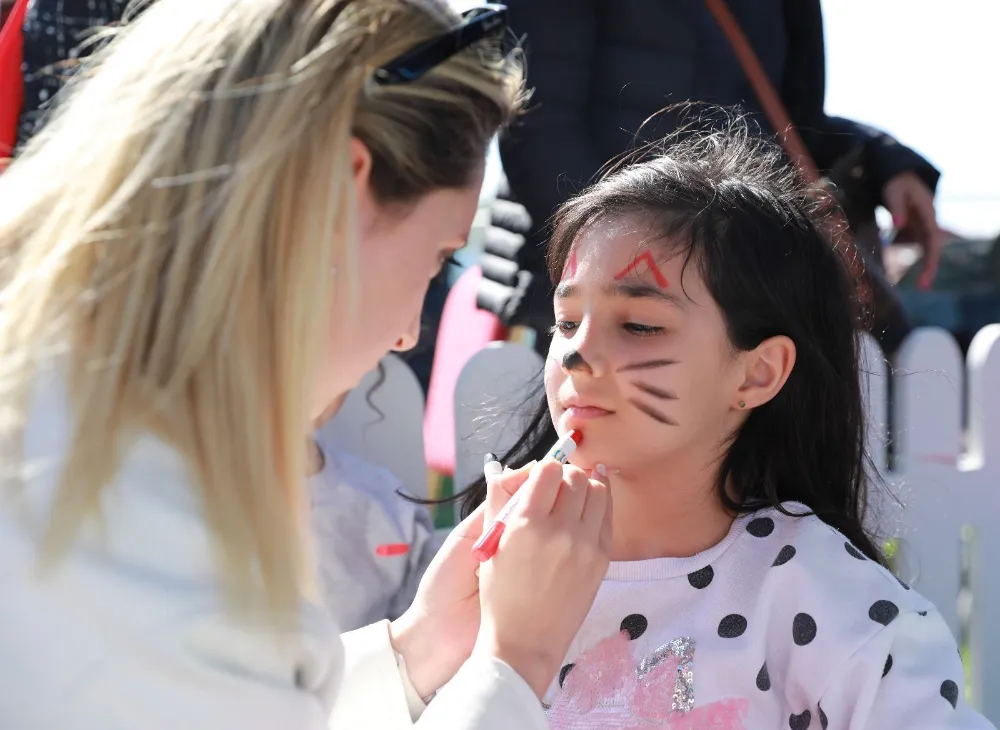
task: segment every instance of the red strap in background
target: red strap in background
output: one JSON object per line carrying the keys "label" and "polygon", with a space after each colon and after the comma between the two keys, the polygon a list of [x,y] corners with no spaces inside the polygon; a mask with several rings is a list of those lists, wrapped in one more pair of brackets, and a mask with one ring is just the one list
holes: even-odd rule
{"label": "red strap in background", "polygon": [[[21,68],[23,56],[23,39],[22,28],[29,0],[17,0],[0,30],[0,158],[10,157],[17,139],[17,130],[19,118],[23,103],[23,77]],[[0,170],[4,166],[0,161]]]}

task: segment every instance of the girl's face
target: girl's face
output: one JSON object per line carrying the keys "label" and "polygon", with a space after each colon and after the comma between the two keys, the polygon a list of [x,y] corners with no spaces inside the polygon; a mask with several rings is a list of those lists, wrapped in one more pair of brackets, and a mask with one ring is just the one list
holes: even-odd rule
{"label": "girl's face", "polygon": [[586,436],[572,461],[587,469],[601,462],[625,474],[683,454],[711,456],[739,423],[739,394],[746,377],[744,365],[729,343],[723,317],[692,261],[681,276],[686,256],[651,238],[646,227],[629,220],[594,223],[583,232],[574,245],[554,297],[556,327],[545,370],[546,389],[551,416],[560,434],[580,428]]}

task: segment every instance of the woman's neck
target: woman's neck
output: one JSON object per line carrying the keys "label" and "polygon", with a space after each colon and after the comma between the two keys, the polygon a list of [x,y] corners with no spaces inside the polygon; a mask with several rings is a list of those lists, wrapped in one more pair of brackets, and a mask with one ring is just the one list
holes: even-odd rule
{"label": "woman's neck", "polygon": [[672,461],[670,465],[660,464],[635,472],[624,471],[611,475],[611,489],[614,502],[612,560],[629,561],[668,557],[691,557],[723,541],[736,517],[723,507],[716,484],[717,465],[698,468]]}
{"label": "woman's neck", "polygon": [[307,438],[307,458],[306,462],[307,466],[307,477],[313,476],[319,473],[325,466],[325,457],[316,440],[312,438]]}

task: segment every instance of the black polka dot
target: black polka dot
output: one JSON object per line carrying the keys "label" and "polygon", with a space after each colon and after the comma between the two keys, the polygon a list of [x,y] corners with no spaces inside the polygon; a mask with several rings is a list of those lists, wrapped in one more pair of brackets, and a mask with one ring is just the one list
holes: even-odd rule
{"label": "black polka dot", "polygon": [[714,577],[714,571],[711,565],[688,574],[688,581],[695,589],[704,589],[711,583]]}
{"label": "black polka dot", "polygon": [[956,709],[959,696],[959,690],[957,684],[951,680],[947,680],[942,683],[940,690],[940,694],[944,698]]}
{"label": "black polka dot", "polygon": [[828,719],[822,707],[818,705],[821,726],[822,730],[827,730],[828,724]]}
{"label": "black polka dot", "polygon": [[805,710],[800,715],[791,715],[789,719],[789,725],[792,730],[807,730],[811,722],[811,714],[809,710]]}
{"label": "black polka dot", "polygon": [[813,641],[817,632],[817,626],[815,620],[809,615],[805,613],[798,613],[793,620],[793,639],[795,644],[801,646],[807,645]]}
{"label": "black polka dot", "polygon": [[919,611],[917,612],[919,616],[923,617],[927,616],[928,612],[926,611]]}
{"label": "black polka dot", "polygon": [[564,684],[566,678],[570,671],[574,668],[575,664],[571,663],[566,665],[560,670],[559,674],[558,681],[560,688],[562,688]]}
{"label": "black polka dot", "polygon": [[764,517],[754,519],[747,524],[747,531],[752,535],[759,538],[767,537],[773,532],[775,525],[773,519]]}
{"label": "black polka dot", "polygon": [[901,586],[906,590],[911,590],[909,585],[897,576],[894,575],[894,576]]}
{"label": "black polka dot", "polygon": [[720,622],[718,629],[719,636],[723,638],[736,638],[742,635],[747,629],[747,619],[741,615],[737,614],[730,614],[723,618]]}
{"label": "black polka dot", "polygon": [[796,555],[796,550],[794,546],[790,545],[786,545],[781,550],[773,562],[772,567],[780,566],[791,560]]}
{"label": "black polka dot", "polygon": [[866,556],[858,550],[849,542],[845,542],[844,546],[849,555],[859,560],[866,560]]}
{"label": "black polka dot", "polygon": [[872,620],[885,626],[891,623],[899,615],[899,609],[893,602],[886,600],[880,600],[871,605],[869,612],[869,616]]}
{"label": "black polka dot", "polygon": [[767,666],[765,662],[762,666],[756,678],[756,685],[759,690],[763,692],[769,691],[771,687],[771,683]]}
{"label": "black polka dot", "polygon": [[648,622],[646,618],[639,614],[632,614],[625,617],[622,621],[619,630],[628,632],[630,640],[635,640],[644,634],[648,626]]}
{"label": "black polka dot", "polygon": [[883,679],[887,675],[892,667],[893,663],[893,659],[891,654],[889,654],[885,663],[882,675]]}

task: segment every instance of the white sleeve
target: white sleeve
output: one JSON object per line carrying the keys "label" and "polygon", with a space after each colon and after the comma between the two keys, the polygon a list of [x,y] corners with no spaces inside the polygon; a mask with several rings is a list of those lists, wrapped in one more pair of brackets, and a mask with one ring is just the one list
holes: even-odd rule
{"label": "white sleeve", "polygon": [[86,730],[218,730],[225,728],[244,730],[326,730],[330,704],[324,694],[296,684],[292,677],[280,678],[268,672],[258,673],[239,657],[226,652],[200,652],[177,646],[175,637],[158,645],[136,644],[117,658],[100,664],[72,691],[51,696],[59,722],[45,727],[62,727]]}
{"label": "white sleeve", "polygon": [[449,684],[442,688],[419,718],[411,715],[403,683],[388,636],[388,622],[382,622],[343,635],[345,650],[345,678],[331,718],[330,730],[395,730],[412,727],[429,730],[548,730],[541,704],[525,681],[511,668],[498,660],[475,656],[466,662]]}
{"label": "white sleeve", "polygon": [[820,727],[826,730],[988,730],[994,727],[965,701],[964,669],[955,640],[943,619],[936,611],[925,612],[908,611],[901,614],[865,644],[842,669],[825,692],[819,706]]}

